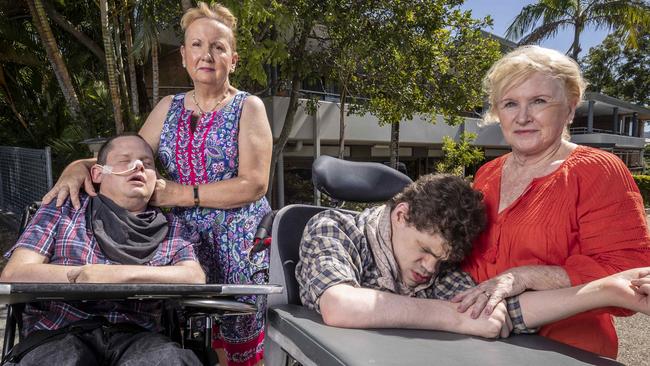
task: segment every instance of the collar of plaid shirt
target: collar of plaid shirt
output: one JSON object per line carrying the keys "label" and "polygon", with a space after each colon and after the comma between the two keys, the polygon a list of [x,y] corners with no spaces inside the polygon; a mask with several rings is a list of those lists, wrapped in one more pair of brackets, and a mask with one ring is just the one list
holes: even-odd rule
{"label": "collar of plaid shirt", "polygon": [[393,245],[391,240],[392,234],[391,217],[390,219],[391,210],[387,205],[383,205],[372,211],[369,216],[365,224],[364,231],[377,266],[380,276],[377,281],[381,287],[391,292],[396,293],[401,295],[412,296],[419,291],[431,287],[435,280],[436,276],[432,276],[429,282],[421,284],[414,288],[409,287],[403,283],[399,267],[394,256]]}

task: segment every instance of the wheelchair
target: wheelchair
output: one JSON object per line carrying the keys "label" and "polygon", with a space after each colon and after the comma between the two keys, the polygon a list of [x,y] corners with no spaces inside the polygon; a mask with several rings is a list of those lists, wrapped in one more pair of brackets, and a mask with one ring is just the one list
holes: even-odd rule
{"label": "wheelchair", "polygon": [[[200,299],[196,298],[170,299],[163,300],[162,333],[186,349],[192,350],[205,365],[214,365],[217,361],[217,357],[211,346],[211,336],[214,325],[226,316],[235,316],[239,314],[256,310],[259,304],[249,304],[227,299]],[[11,350],[16,340],[16,331],[20,342],[22,327],[22,314],[25,306],[24,302],[7,305],[7,314],[1,359],[3,362]],[[270,233],[270,225],[273,215],[268,215],[261,222],[254,239],[255,247],[252,251],[254,252],[266,249],[270,243],[267,232]],[[40,206],[40,202],[34,202],[24,209],[22,214],[19,229],[19,235],[23,232]],[[262,239],[266,237],[266,242]]]}
{"label": "wheelchair", "polygon": [[[268,325],[273,314],[273,306],[291,304],[301,306],[298,286],[295,276],[295,268],[299,258],[299,246],[305,225],[315,214],[331,208],[299,204],[285,206],[276,213],[271,232],[269,282],[282,285],[285,293],[268,296],[267,329],[265,347],[265,364],[273,366],[280,365],[291,365],[297,362],[304,365],[312,364],[308,360],[301,358],[301,350],[293,348],[285,342],[282,334]],[[389,200],[413,181],[403,173],[379,163],[359,162],[346,161],[323,155],[315,160],[312,167],[312,178],[314,186],[321,192],[339,202],[350,201],[368,203],[379,203]],[[333,209],[352,214],[359,212],[343,209],[341,204]]]}

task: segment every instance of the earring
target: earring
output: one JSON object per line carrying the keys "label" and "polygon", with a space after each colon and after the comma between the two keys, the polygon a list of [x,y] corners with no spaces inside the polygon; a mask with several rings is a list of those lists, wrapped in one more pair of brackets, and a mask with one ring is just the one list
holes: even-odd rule
{"label": "earring", "polygon": [[184,62],[182,62],[182,67],[185,68],[186,68],[186,63]]}
{"label": "earring", "polygon": [[235,72],[235,66],[233,65],[230,70],[231,73]]}

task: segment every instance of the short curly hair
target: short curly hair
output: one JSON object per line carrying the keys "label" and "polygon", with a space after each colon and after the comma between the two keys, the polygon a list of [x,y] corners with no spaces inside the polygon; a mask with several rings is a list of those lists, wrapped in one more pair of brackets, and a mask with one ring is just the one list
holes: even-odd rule
{"label": "short curly hair", "polygon": [[470,184],[462,178],[453,175],[443,174],[429,174],[420,177],[391,199],[388,203],[391,210],[399,204],[403,202],[408,204],[407,223],[413,226],[419,231],[435,234],[440,234],[446,242],[448,249],[446,264],[456,264],[462,261],[471,250],[473,241],[486,226],[486,217],[482,193],[471,188]]}
{"label": "short curly hair", "polygon": [[196,7],[188,9],[184,14],[181,20],[181,29],[185,32],[191,23],[198,19],[205,18],[213,19],[223,24],[232,31],[231,44],[233,51],[236,50],[236,41],[237,19],[228,8],[218,3],[214,3],[209,5],[204,2],[199,1]]}

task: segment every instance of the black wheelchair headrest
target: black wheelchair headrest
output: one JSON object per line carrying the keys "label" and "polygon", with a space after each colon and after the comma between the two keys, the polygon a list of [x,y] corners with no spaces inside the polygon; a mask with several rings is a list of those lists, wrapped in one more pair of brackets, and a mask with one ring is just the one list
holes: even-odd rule
{"label": "black wheelchair headrest", "polygon": [[315,160],[312,167],[312,179],[315,186],[318,190],[337,200],[360,202],[374,202],[387,201],[413,181],[406,175],[381,163],[347,161],[328,156],[322,155]]}

